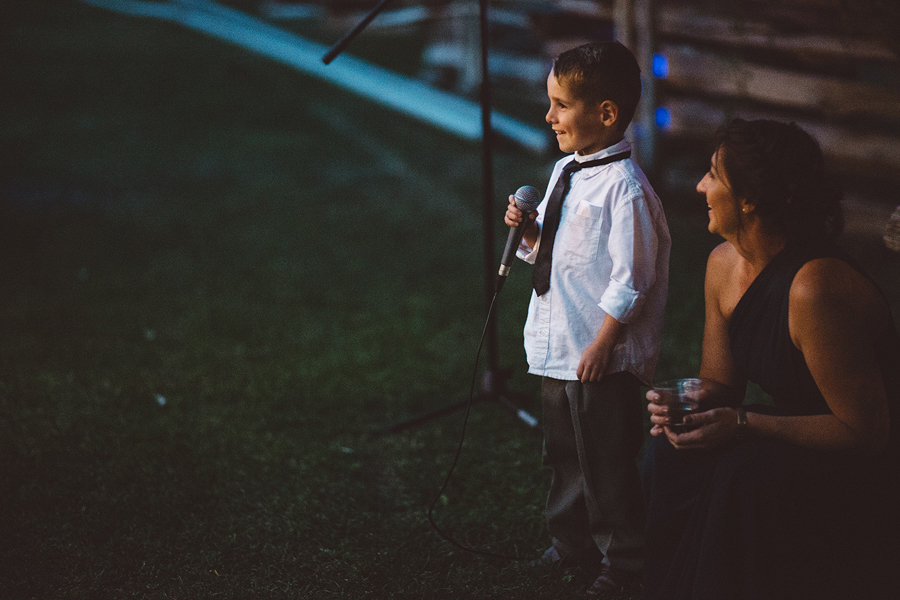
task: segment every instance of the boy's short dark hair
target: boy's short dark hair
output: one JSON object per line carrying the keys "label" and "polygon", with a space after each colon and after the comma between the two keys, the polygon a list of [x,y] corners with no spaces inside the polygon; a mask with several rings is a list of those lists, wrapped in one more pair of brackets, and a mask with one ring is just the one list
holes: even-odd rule
{"label": "boy's short dark hair", "polygon": [[621,131],[625,130],[633,118],[641,93],[640,68],[632,52],[618,41],[589,43],[561,53],[553,62],[553,74],[559,83],[566,86],[575,96],[582,100],[599,104],[606,100],[614,101],[619,110],[617,125]]}

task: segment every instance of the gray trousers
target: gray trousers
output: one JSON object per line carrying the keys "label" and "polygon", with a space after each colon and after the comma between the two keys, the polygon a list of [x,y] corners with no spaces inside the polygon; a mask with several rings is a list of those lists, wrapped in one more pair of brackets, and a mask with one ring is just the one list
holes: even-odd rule
{"label": "gray trousers", "polygon": [[563,381],[545,377],[542,382],[544,442],[543,463],[552,476],[546,509],[548,530],[558,551],[564,555],[574,556],[597,549],[604,555],[603,563],[638,574],[643,568],[643,535],[645,516],[637,464],[637,458],[643,443],[643,403],[640,396],[640,382],[632,373],[620,372],[604,376],[599,382],[583,384],[577,381]]}

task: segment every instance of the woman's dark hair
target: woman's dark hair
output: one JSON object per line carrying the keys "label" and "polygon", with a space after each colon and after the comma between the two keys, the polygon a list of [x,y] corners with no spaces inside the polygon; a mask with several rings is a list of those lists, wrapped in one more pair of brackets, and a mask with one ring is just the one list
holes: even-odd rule
{"label": "woman's dark hair", "polygon": [[739,199],[746,199],[753,204],[755,213],[769,225],[791,240],[812,242],[835,239],[840,233],[844,223],[841,201],[843,193],[839,182],[826,167],[820,147],[810,135],[794,123],[785,123],[768,120],[753,120],[735,119],[719,131],[716,137],[716,153],[734,196]]}

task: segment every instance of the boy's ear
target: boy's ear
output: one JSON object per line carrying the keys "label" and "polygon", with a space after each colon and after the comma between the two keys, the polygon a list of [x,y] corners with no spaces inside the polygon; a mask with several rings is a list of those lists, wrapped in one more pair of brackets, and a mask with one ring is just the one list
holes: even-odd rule
{"label": "boy's ear", "polygon": [[601,119],[604,125],[611,128],[618,120],[618,106],[613,100],[605,100],[599,104],[598,108]]}

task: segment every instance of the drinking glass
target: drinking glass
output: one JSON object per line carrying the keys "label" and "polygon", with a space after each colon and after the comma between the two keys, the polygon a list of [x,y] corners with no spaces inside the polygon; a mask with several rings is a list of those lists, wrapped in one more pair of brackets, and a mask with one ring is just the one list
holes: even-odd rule
{"label": "drinking glass", "polygon": [[700,411],[700,399],[703,388],[703,383],[701,379],[693,378],[684,378],[667,381],[654,385],[653,389],[658,393],[660,398],[657,403],[668,406],[668,422],[666,426],[674,432],[681,433],[697,427],[683,423],[684,416]]}

